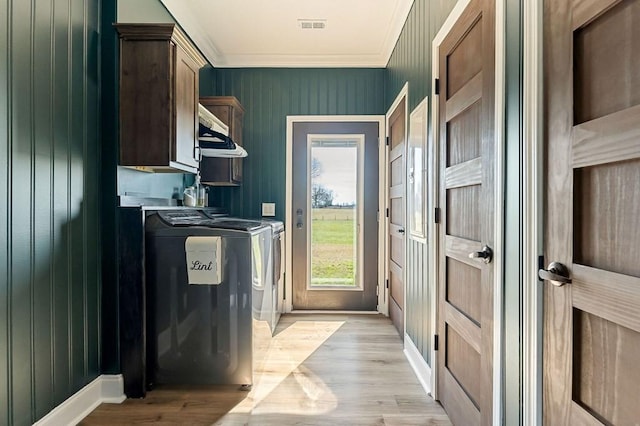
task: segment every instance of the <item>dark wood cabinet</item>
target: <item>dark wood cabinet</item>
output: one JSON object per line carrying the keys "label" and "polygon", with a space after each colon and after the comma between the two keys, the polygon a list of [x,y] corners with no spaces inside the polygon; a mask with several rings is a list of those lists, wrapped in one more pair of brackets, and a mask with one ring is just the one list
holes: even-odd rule
{"label": "dark wood cabinet", "polygon": [[120,35],[119,120],[120,165],[156,172],[197,172],[198,163],[195,152],[198,130],[199,69],[207,62],[175,24],[113,24]]}
{"label": "dark wood cabinet", "polygon": [[[205,184],[219,186],[237,186],[241,184],[243,176],[242,167],[243,158],[203,158],[200,165],[200,170],[201,182]],[[242,124],[244,113],[244,109],[238,99],[232,96],[217,96],[213,97],[201,97],[199,102],[229,127],[229,135],[236,144],[243,146]]]}

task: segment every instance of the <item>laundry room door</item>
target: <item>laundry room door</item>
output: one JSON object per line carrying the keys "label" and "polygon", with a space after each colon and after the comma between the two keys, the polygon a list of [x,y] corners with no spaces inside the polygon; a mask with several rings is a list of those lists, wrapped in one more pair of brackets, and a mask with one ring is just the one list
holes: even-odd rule
{"label": "laundry room door", "polygon": [[405,314],[404,310],[405,290],[404,275],[405,257],[405,210],[406,206],[405,199],[405,187],[406,173],[405,158],[407,133],[406,128],[406,93],[388,114],[387,126],[388,134],[388,162],[387,166],[388,174],[388,255],[386,260],[388,267],[389,309],[389,316],[401,337],[405,338],[404,322]]}
{"label": "laundry room door", "polygon": [[544,269],[538,273],[544,280],[543,412],[545,425],[637,425],[640,421],[640,215],[640,0],[546,0],[545,5],[545,72],[546,200]]}
{"label": "laundry room door", "polygon": [[377,306],[378,264],[378,146],[379,122],[294,122],[292,134],[292,223],[290,227],[292,235],[292,309],[297,310],[342,310],[375,311]]}
{"label": "laundry room door", "polygon": [[438,396],[452,422],[457,425],[493,425],[493,335],[494,264],[491,251],[497,247],[494,238],[494,214],[495,180],[494,91],[495,85],[494,0],[471,0],[439,47],[439,67],[440,93],[439,97],[440,189],[441,216],[438,260],[439,264],[438,361]]}

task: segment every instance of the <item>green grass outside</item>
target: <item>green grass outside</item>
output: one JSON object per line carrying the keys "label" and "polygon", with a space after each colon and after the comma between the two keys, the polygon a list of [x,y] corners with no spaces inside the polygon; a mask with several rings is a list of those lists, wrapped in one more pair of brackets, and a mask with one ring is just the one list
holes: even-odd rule
{"label": "green grass outside", "polygon": [[312,218],[315,220],[329,220],[334,221],[339,220],[341,221],[346,220],[353,221],[355,209],[350,209],[346,208],[342,209],[338,208],[316,208],[312,210]]}
{"label": "green grass outside", "polygon": [[324,209],[314,209],[312,213],[312,285],[349,286],[355,286],[354,261],[354,239],[355,233],[353,215],[354,217],[354,209],[336,209],[326,208]]}

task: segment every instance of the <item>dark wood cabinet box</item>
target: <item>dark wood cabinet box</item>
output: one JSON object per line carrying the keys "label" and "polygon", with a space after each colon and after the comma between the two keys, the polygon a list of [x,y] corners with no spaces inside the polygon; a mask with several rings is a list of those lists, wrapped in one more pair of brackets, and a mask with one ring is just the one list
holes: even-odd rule
{"label": "dark wood cabinet box", "polygon": [[[243,177],[242,164],[243,158],[203,158],[200,165],[200,172],[201,182],[208,185],[223,186],[240,186]],[[236,97],[230,96],[217,96],[213,97],[200,97],[199,102],[229,127],[229,135],[236,144],[243,146],[242,124],[244,113],[244,109]]]}
{"label": "dark wood cabinet box", "polygon": [[160,172],[196,172],[198,165],[195,150],[197,140],[198,124],[199,69],[207,62],[175,24],[113,24],[120,36],[119,121],[120,165],[134,167],[144,170]]}

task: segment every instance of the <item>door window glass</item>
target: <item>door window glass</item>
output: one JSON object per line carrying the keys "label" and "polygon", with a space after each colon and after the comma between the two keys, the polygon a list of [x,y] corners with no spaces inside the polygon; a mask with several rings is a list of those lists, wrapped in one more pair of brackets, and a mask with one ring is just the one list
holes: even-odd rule
{"label": "door window glass", "polygon": [[309,210],[311,217],[309,230],[310,234],[310,270],[309,289],[315,289],[330,287],[337,289],[361,289],[360,267],[361,181],[361,144],[359,140],[330,139],[311,139],[309,154]]}

